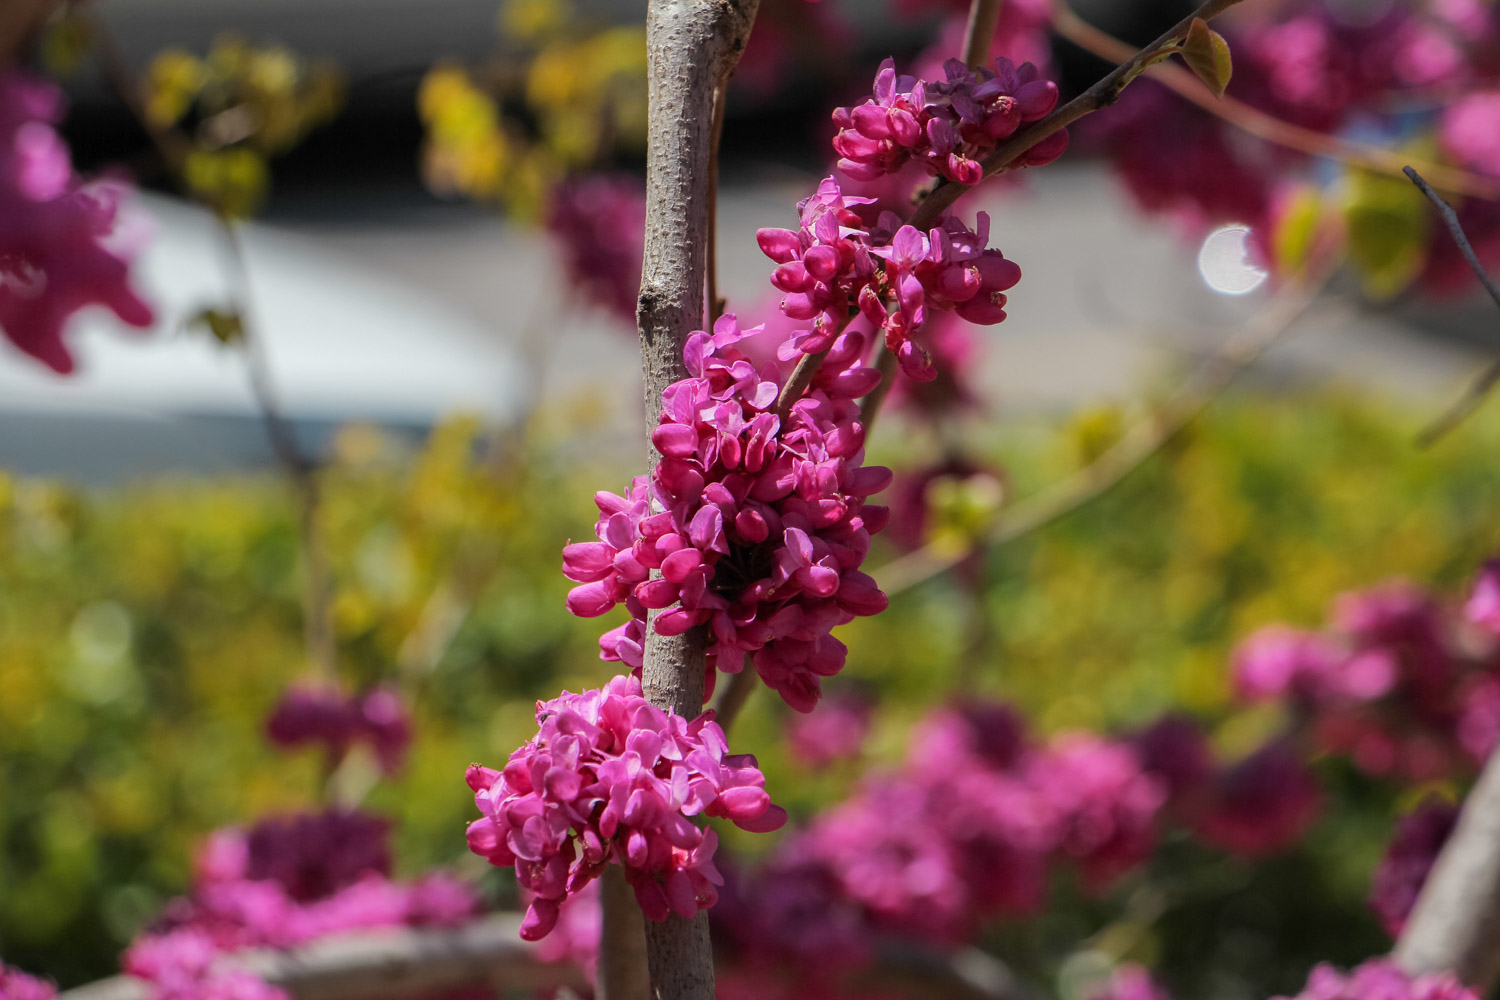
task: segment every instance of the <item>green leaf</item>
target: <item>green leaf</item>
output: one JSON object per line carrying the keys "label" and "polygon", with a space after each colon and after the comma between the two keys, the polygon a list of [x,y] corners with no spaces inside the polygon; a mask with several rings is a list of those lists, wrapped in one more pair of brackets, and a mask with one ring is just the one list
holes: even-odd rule
{"label": "green leaf", "polygon": [[1307,264],[1323,227],[1323,201],[1317,188],[1309,185],[1299,187],[1284,204],[1275,222],[1271,243],[1274,271],[1280,275],[1292,275],[1301,271]]}
{"label": "green leaf", "polygon": [[1194,18],[1184,40],[1181,53],[1184,61],[1204,85],[1217,96],[1223,96],[1231,77],[1232,63],[1229,47],[1224,38],[1209,28],[1207,22],[1201,18]]}
{"label": "green leaf", "polygon": [[210,308],[205,308],[188,320],[187,326],[191,329],[202,329],[208,331],[221,345],[230,346],[238,343],[243,339],[244,331],[242,318],[238,313]]}

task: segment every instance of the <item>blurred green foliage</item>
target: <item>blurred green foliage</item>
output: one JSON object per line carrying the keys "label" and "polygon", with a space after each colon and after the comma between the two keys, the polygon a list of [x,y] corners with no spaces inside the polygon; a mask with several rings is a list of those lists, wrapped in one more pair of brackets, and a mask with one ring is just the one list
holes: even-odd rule
{"label": "blurred green foliage", "polygon": [[[70,984],[112,971],[116,951],[187,880],[194,844],[211,828],[316,803],[324,785],[315,755],[283,756],[259,739],[263,717],[285,684],[304,670],[294,505],[274,477],[162,481],[94,492],[36,480],[0,478],[0,954]],[[1421,414],[1393,412],[1389,403],[1325,396],[1227,398],[1117,488],[1083,509],[989,554],[973,576],[942,576],[897,596],[888,613],[841,630],[851,649],[847,673],[883,696],[870,760],[897,759],[911,720],[961,687],[1019,702],[1044,729],[1130,726],[1175,706],[1217,719],[1226,705],[1225,655],[1248,630],[1276,620],[1316,625],[1334,594],[1400,575],[1453,590],[1500,541],[1500,418],[1485,413],[1432,451],[1410,443]],[[501,760],[533,730],[533,699],[597,684],[609,670],[595,658],[603,623],[565,614],[559,548],[592,532],[594,490],[626,486],[632,467],[583,462],[548,434],[485,439],[471,422],[453,421],[415,452],[366,427],[345,430],[324,480],[342,668],[351,686],[398,677],[414,702],[419,737],[404,775],[371,791],[366,804],[399,817],[398,857],[408,872],[439,863],[468,864],[462,832],[473,806],[461,774],[471,759]],[[1161,961],[1171,983],[1236,998],[1295,986],[1314,957],[1353,958],[1382,944],[1361,900],[1396,804],[1394,794],[1332,771],[1338,804],[1301,852],[1254,868],[1172,844],[1152,872],[1101,902],[1076,897],[1041,920],[998,931],[997,946],[1024,969],[1075,953],[1082,938],[1105,954]],[[1077,468],[1126,422],[1089,415],[1069,427],[1009,423],[970,445],[1004,467],[1015,495],[1025,495]],[[759,754],[778,800],[804,815],[846,787],[859,771],[852,763],[810,775],[783,754],[776,736],[788,710],[758,692],[736,732],[736,746]],[[1237,715],[1217,734],[1227,753],[1250,746],[1277,720]],[[917,430],[889,435],[881,458],[899,466],[933,450]],[[871,556],[876,579],[889,551]]]}

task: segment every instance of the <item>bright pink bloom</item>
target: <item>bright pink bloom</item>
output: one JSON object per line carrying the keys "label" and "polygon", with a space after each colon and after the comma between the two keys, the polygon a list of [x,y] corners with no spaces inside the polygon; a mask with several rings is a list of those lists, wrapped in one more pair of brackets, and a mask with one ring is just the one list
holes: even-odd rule
{"label": "bright pink bloom", "polygon": [[[975,72],[955,58],[944,62],[945,80],[929,82],[910,76],[898,76],[891,58],[882,63],[875,79],[873,98],[858,107],[836,109],[832,117],[839,131],[834,140],[841,172],[856,180],[868,180],[898,171],[909,159],[920,161],[929,172],[960,184],[975,185],[984,177],[980,159],[1024,124],[1045,117],[1057,103],[1057,85],[1044,79],[1030,62],[1018,66],[1001,56],[993,69],[982,67]],[[1056,158],[1066,146],[1065,129],[1023,154],[1017,166],[1039,165]]]}
{"label": "bright pink bloom", "polygon": [[1479,1000],[1476,994],[1448,973],[1412,977],[1404,972],[1389,958],[1372,959],[1345,973],[1327,964],[1320,964],[1313,969],[1302,992],[1295,998],[1278,997],[1273,1000]]}
{"label": "bright pink bloom", "polygon": [[1464,607],[1465,619],[1500,635],[1500,560],[1492,559],[1483,564],[1474,581],[1470,595]]}
{"label": "bright pink bloom", "polygon": [[1444,152],[1459,165],[1488,175],[1500,176],[1500,90],[1466,94],[1443,111],[1438,130],[1438,137]]}
{"label": "bright pink bloom", "polygon": [[1108,980],[1091,989],[1085,994],[1086,1000],[1171,1000],[1170,995],[1154,980],[1146,969],[1133,963],[1124,963],[1114,969]]}
{"label": "bright pink bloom", "polygon": [[663,457],[650,480],[637,478],[628,496],[597,493],[596,541],[568,545],[563,552],[563,573],[579,584],[568,594],[568,610],[585,618],[601,615],[623,601],[633,621],[604,635],[601,655],[639,669],[648,610],[659,610],[652,626],[659,634],[674,635],[700,624],[711,628],[710,666],[737,673],[748,654],[761,678],[800,711],[810,711],[820,694],[819,678],[837,673],[844,663],[845,648],[828,633],[839,624],[884,610],[887,601],[861,567],[873,533],[885,525],[886,509],[865,502],[891,480],[885,468],[863,466],[863,431],[851,394],[867,391],[871,384],[857,364],[863,346],[855,332],[840,333],[826,361],[822,380],[782,418],[773,411],[781,378],[773,362],[758,371],[738,345],[761,329],[741,330],[733,314],[720,318],[713,333],[696,332],[684,350],[690,377],[667,388],[653,442]]}
{"label": "bright pink bloom", "polygon": [[49,982],[30,976],[0,961],[0,1000],[52,1000],[57,994],[56,988]]}
{"label": "bright pink bloom", "polygon": [[107,307],[129,326],[148,327],[153,313],[129,286],[129,252],[109,244],[117,235],[117,215],[127,193],[121,184],[83,183],[73,172],[68,150],[54,128],[62,113],[62,95],[53,85],[15,71],[0,71],[0,328],[16,347],[64,375],[73,371],[74,361],[62,337],[72,314],[93,304]]}
{"label": "bright pink bloom", "polygon": [[1319,634],[1280,626],[1271,626],[1255,632],[1235,650],[1232,669],[1235,688],[1240,697],[1248,701],[1265,701],[1285,698],[1306,704],[1319,702],[1331,695],[1338,686],[1336,676],[1345,658],[1344,650]]}
{"label": "bright pink bloom", "polygon": [[1438,855],[1457,822],[1460,807],[1452,803],[1435,797],[1430,797],[1411,813],[1401,819],[1372,880],[1370,904],[1393,939],[1399,936]]}
{"label": "bright pink bloom", "polygon": [[787,731],[790,752],[803,766],[821,770],[836,761],[858,757],[869,731],[874,705],[870,699],[856,694],[846,694],[824,700],[816,712],[794,717]]}
{"label": "bright pink bloom", "polygon": [[126,972],[152,983],[152,1000],[289,1000],[288,993],[241,969],[224,967],[218,960],[219,950],[212,938],[198,930],[187,928],[137,940],[126,953],[123,963]]}
{"label": "bright pink bloom", "polygon": [[691,722],[654,707],[642,697],[635,678],[614,677],[605,688],[538,703],[539,735],[512,754],[503,772],[472,765],[467,777],[483,817],[468,828],[469,848],[499,867],[515,867],[522,886],[534,895],[521,930],[528,941],[543,938],[557,923],[561,901],[585,887],[611,861],[622,865],[645,914],[657,921],[673,912],[688,918],[713,904],[721,878],[713,864],[717,835],[692,823],[689,816],[726,817],[748,831],[770,831],[784,824],[785,812],[771,803],[753,756],[728,754],[723,734],[708,712]]}

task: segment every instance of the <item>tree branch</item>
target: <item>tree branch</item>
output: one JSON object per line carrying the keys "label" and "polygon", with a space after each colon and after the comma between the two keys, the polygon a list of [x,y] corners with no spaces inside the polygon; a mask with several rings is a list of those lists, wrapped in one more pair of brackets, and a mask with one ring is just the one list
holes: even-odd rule
{"label": "tree branch", "polygon": [[1096,460],[1071,475],[1006,509],[992,528],[975,546],[957,551],[932,543],[895,560],[873,573],[889,597],[952,569],[982,547],[1003,545],[1056,520],[1108,491],[1180,432],[1246,367],[1262,355],[1310,306],[1332,273],[1332,262],[1325,262],[1315,274],[1288,288],[1245,327],[1235,334],[1183,384],[1159,412],[1137,425]]}
{"label": "tree branch", "polygon": [[998,25],[1003,0],[972,0],[964,38],[963,59],[968,66],[975,69],[989,62],[988,57]]}
{"label": "tree branch", "polygon": [[[1399,177],[1410,159],[1397,152],[1315,131],[1277,118],[1231,96],[1214,97],[1186,68],[1169,63],[1160,63],[1150,67],[1146,73],[1181,96],[1224,121],[1263,140],[1313,156],[1333,159],[1377,173]],[[1132,47],[1082,20],[1065,5],[1057,5],[1052,23],[1060,36],[1092,54],[1113,62],[1128,56]],[[1418,162],[1421,172],[1434,179],[1435,186],[1449,193],[1495,200],[1500,199],[1500,182],[1467,171],[1431,162]]]}
{"label": "tree branch", "polygon": [[[567,964],[544,962],[537,957],[535,946],[519,939],[520,916],[501,913],[457,928],[437,930],[393,929],[332,937],[295,950],[247,952],[220,960],[228,965],[243,968],[288,991],[297,1000],[361,1000],[428,996],[466,987],[484,985],[519,992],[561,986],[585,989],[590,985],[577,968]],[[58,1000],[148,1000],[154,994],[150,983],[132,976],[117,976],[64,992]]]}
{"label": "tree branch", "polygon": [[[715,86],[731,73],[749,37],[759,0],[650,0],[647,16],[648,78],[647,216],[641,290],[638,305],[648,442],[664,388],[687,376],[682,350],[690,332],[702,326],[706,265],[709,171]],[[646,936],[651,988],[656,1000],[711,1000],[714,996],[713,960],[706,913],[690,921],[673,915],[663,922],[647,921]],[[672,637],[659,636],[648,622],[643,668],[643,692],[653,704],[691,719],[703,705],[706,634],[701,627]],[[653,470],[661,457],[651,447],[648,459]]]}
{"label": "tree branch", "polygon": [[1500,747],[1491,755],[1462,808],[1458,823],[1439,855],[1394,950],[1396,962],[1413,975],[1449,971],[1481,996],[1487,996],[1500,976]]}
{"label": "tree branch", "polygon": [[[1422,431],[1418,438],[1419,445],[1425,447],[1434,443],[1453,429],[1476,410],[1496,384],[1500,382],[1500,359],[1497,359],[1479,375],[1461,398],[1451,407]],[[1455,243],[1473,272],[1493,300],[1500,306],[1500,289],[1484,269],[1466,235],[1454,210],[1412,166],[1402,168],[1405,174],[1433,204],[1443,219]]]}
{"label": "tree branch", "polygon": [[708,213],[706,242],[707,264],[707,303],[709,328],[723,314],[726,303],[719,293],[717,239],[718,194],[720,165],[719,157],[726,106],[728,79],[727,75],[715,85],[712,121],[708,184]]}
{"label": "tree branch", "polygon": [[[1208,0],[1149,45],[1134,54],[1085,91],[1029,127],[1018,132],[981,160],[985,179],[1009,168],[1013,162],[1044,139],[1080,119],[1115,102],[1123,89],[1143,66],[1183,39],[1195,19],[1209,20],[1242,0]],[[926,231],[969,187],[944,179],[918,205],[908,224]]]}

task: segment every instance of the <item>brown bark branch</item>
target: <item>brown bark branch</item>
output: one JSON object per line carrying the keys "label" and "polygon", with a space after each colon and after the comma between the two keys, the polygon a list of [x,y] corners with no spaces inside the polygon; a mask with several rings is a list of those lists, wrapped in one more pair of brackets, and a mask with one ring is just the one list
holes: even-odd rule
{"label": "brown bark branch", "polygon": [[645,1000],[650,996],[643,915],[619,865],[609,865],[601,876],[602,922],[596,1000]]}
{"label": "brown bark branch", "polygon": [[971,68],[977,68],[987,63],[989,54],[998,25],[1003,0],[972,0],[966,27],[963,49],[964,62]]}
{"label": "brown bark branch", "polygon": [[[687,375],[682,351],[689,334],[702,325],[706,266],[709,170],[715,86],[728,78],[747,41],[760,0],[651,0],[647,14],[648,83],[647,216],[641,290],[638,305],[647,430],[654,426],[662,390]],[[647,921],[646,940],[652,995],[659,1000],[713,1000],[713,958],[705,913],[692,920],[672,916],[662,923]],[[662,637],[648,624],[642,673],[644,694],[653,704],[692,719],[702,710],[707,636],[700,627],[678,636]],[[648,460],[653,469],[661,457],[651,447]]]}
{"label": "brown bark branch", "polygon": [[1457,825],[1442,849],[1393,952],[1396,962],[1413,975],[1448,971],[1486,997],[1500,977],[1500,748],[1490,757],[1463,806]]}
{"label": "brown bark branch", "polygon": [[[1215,97],[1190,71],[1168,62],[1149,67],[1147,74],[1191,102],[1228,123],[1263,140],[1313,156],[1333,159],[1374,172],[1395,177],[1401,177],[1404,165],[1414,162],[1408,157],[1391,150],[1330,135],[1281,120],[1231,96]],[[1055,10],[1053,23],[1057,34],[1093,54],[1112,61],[1127,57],[1132,47],[1082,20],[1062,4]],[[1441,191],[1493,200],[1500,199],[1500,182],[1460,169],[1436,163],[1417,161],[1417,166]]]}

